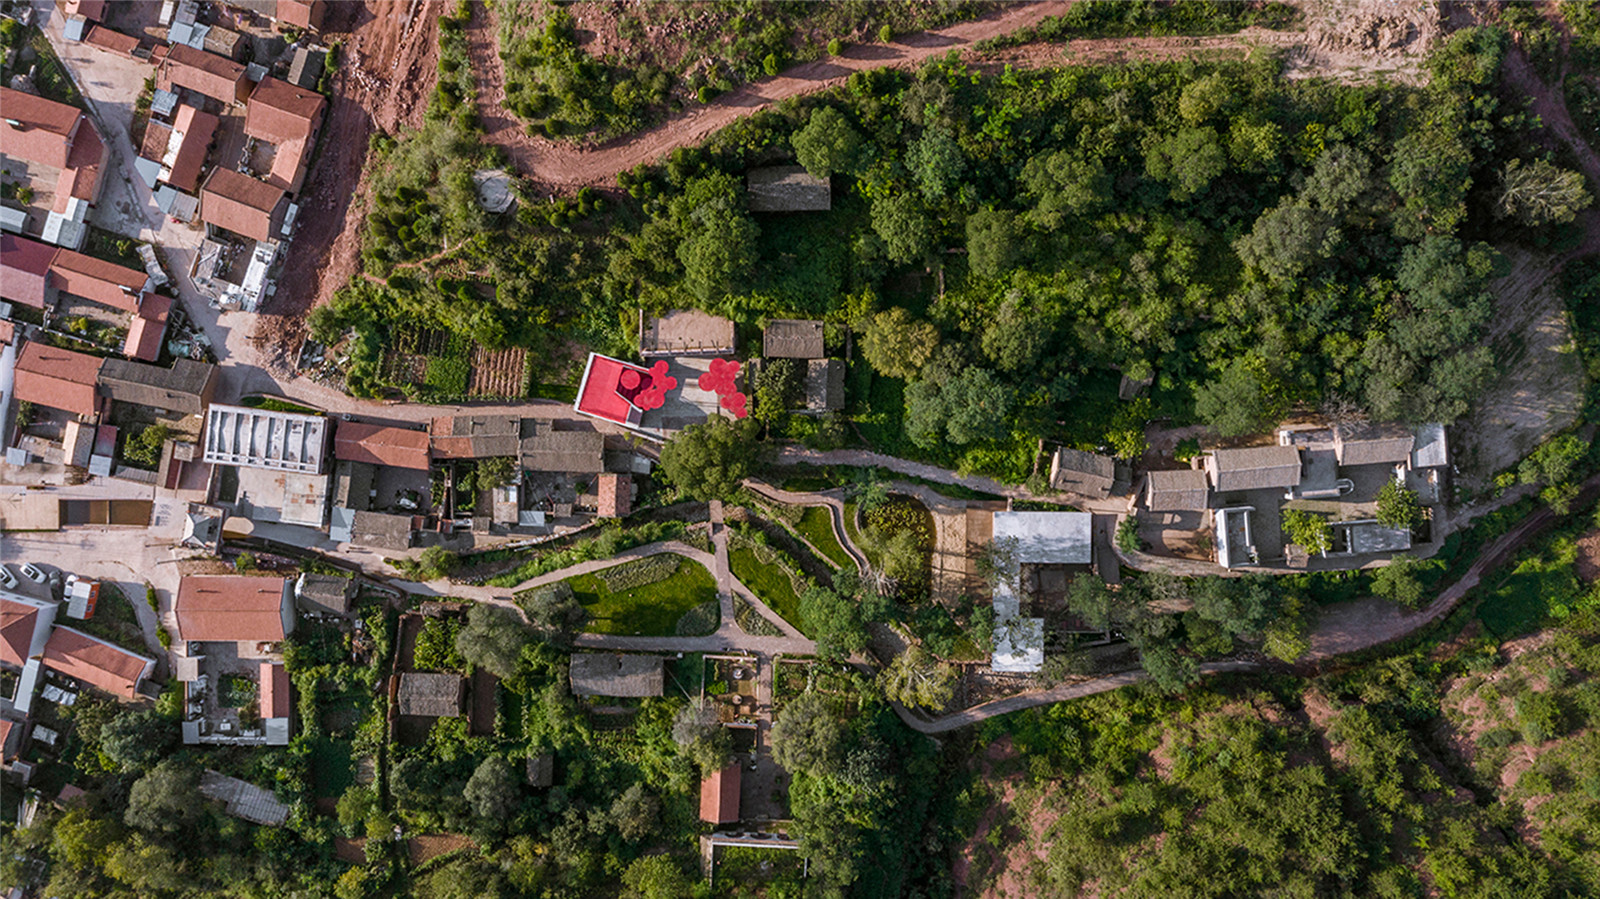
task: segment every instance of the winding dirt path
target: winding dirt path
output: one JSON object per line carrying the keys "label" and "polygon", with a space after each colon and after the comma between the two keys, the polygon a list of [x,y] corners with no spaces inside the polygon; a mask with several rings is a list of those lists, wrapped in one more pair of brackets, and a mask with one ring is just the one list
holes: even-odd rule
{"label": "winding dirt path", "polygon": [[479,84],[479,108],[490,143],[505,148],[520,172],[549,188],[609,184],[618,173],[661,158],[675,148],[696,144],[735,121],[786,99],[842,85],[852,73],[889,67],[910,68],[954,50],[959,51],[981,41],[1035,25],[1046,18],[1063,14],[1071,5],[1070,0],[1052,0],[1048,2],[1015,4],[988,16],[906,36],[888,44],[873,43],[850,45],[843,53],[790,68],[779,75],[742,86],[703,105],[698,105],[638,134],[611,141],[589,150],[528,135],[523,124],[503,110],[503,71],[496,49],[497,26],[492,12],[481,6],[468,27],[469,46]]}

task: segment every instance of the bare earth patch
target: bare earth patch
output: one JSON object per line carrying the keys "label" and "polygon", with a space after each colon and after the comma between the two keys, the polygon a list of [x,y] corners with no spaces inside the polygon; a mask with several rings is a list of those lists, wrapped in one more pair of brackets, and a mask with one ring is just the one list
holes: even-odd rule
{"label": "bare earth patch", "polygon": [[1584,583],[1593,584],[1600,576],[1600,527],[1585,533],[1577,542],[1574,566],[1575,573]]}

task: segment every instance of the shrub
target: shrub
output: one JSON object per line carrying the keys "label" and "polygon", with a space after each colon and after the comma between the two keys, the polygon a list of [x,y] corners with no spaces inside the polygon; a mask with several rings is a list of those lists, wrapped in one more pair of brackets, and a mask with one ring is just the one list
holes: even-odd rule
{"label": "shrub", "polygon": [[456,638],[462,627],[461,620],[455,619],[428,618],[416,640],[414,652],[414,667],[420,670],[437,670],[460,669],[466,662],[456,648]]}
{"label": "shrub", "polygon": [[681,562],[680,557],[669,553],[660,553],[638,561],[622,565],[596,573],[596,577],[612,592],[621,592],[655,583],[671,577],[678,569]]}
{"label": "shrub", "polygon": [[827,51],[830,56],[839,56],[842,52],[842,41],[838,37],[830,40],[827,46]]}
{"label": "shrub", "polygon": [[880,29],[878,33],[879,42],[888,43],[893,40],[894,34],[892,27],[886,23]]}
{"label": "shrub", "polygon": [[768,53],[763,61],[763,69],[768,76],[776,76],[781,69],[781,63],[775,53]]}
{"label": "shrub", "polygon": [[1117,546],[1125,552],[1135,552],[1141,549],[1141,542],[1138,533],[1138,525],[1137,518],[1133,515],[1129,515],[1120,521],[1117,528],[1115,537]]}
{"label": "shrub", "polygon": [[236,571],[240,573],[248,573],[256,570],[258,566],[257,560],[251,552],[246,551],[241,553],[234,559],[234,566]]}

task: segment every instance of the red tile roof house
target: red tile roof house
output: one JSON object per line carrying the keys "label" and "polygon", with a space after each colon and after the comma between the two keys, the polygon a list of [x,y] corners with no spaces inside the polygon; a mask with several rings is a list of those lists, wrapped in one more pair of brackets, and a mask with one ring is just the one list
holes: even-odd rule
{"label": "red tile roof house", "polygon": [[102,362],[100,358],[31,341],[23,346],[16,359],[14,371],[14,394],[17,400],[93,419],[101,412],[102,404],[95,390]]}
{"label": "red tile roof house", "polygon": [[739,819],[742,770],[738,762],[732,762],[721,770],[714,772],[702,781],[700,801],[700,817],[702,821],[716,825],[736,823]]}
{"label": "red tile roof house", "polygon": [[128,268],[71,250],[61,249],[55,255],[50,265],[51,285],[61,291],[96,303],[132,313],[137,313],[149,282],[148,274],[141,270]]}
{"label": "red tile roof house", "polygon": [[334,443],[334,455],[336,460],[364,463],[389,467],[425,471],[430,467],[430,436],[428,432],[395,427],[353,422],[341,422],[336,429]]}
{"label": "red tile roof house", "polygon": [[123,349],[123,354],[133,359],[154,363],[158,359],[167,331],[169,314],[173,299],[160,294],[147,294],[141,304],[138,312],[132,319]]}
{"label": "red tile roof house", "polygon": [[256,86],[248,101],[244,130],[246,134],[275,146],[276,151],[267,182],[292,194],[298,193],[305,179],[309,157],[316,143],[327,102],[323,95],[276,78],[266,77]]}
{"label": "red tile roof house", "polygon": [[327,6],[326,0],[277,0],[275,17],[279,23],[296,27],[317,30],[322,28]]}
{"label": "red tile roof house", "polygon": [[94,124],[78,108],[0,86],[0,155],[58,171],[52,212],[65,213],[70,199],[78,198],[92,205],[98,200],[101,169],[106,165],[107,151]]}
{"label": "red tile roof house", "polygon": [[121,699],[130,700],[138,698],[138,687],[152,673],[155,661],[73,628],[57,625],[46,645],[43,658],[45,667],[78,680],[96,689]]}
{"label": "red tile roof house", "polygon": [[285,578],[234,576],[187,576],[181,579],[174,605],[180,639],[189,642],[269,643],[283,640],[294,629],[295,617],[291,580]]}
{"label": "red tile roof house", "polygon": [[216,167],[206,180],[201,192],[200,218],[207,224],[253,240],[262,241],[276,240],[281,237],[280,228],[289,203],[288,197],[281,188],[229,169]]}
{"label": "red tile roof house", "polygon": [[50,266],[59,248],[7,233],[0,233],[0,299],[43,310],[53,299],[49,293]]}
{"label": "red tile roof house", "polygon": [[107,5],[107,0],[65,0],[64,11],[67,16],[79,15],[90,21],[98,22],[103,20]]}
{"label": "red tile roof house", "polygon": [[247,100],[253,86],[246,76],[246,66],[226,58],[181,44],[156,49],[151,59],[158,64],[156,88],[175,93],[180,88],[186,88],[197,93],[220,101],[226,105]]}
{"label": "red tile roof house", "polygon": [[611,473],[604,473],[598,476],[596,485],[597,495],[597,515],[602,518],[618,518],[627,516],[631,511],[631,504],[633,497],[633,483],[631,477],[627,475]]}
{"label": "red tile roof house", "polygon": [[220,122],[217,116],[199,110],[192,105],[179,105],[172,127],[157,129],[158,123],[150,123],[149,134],[156,135],[165,130],[165,140],[159,140],[160,147],[151,146],[152,141],[147,138],[144,156],[162,164],[160,179],[183,192],[193,194],[197,191],[203,167]]}

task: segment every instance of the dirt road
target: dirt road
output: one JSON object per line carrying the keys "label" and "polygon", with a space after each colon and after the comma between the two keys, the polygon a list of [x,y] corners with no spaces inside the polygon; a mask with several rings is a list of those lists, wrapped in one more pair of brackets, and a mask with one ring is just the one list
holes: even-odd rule
{"label": "dirt road", "polygon": [[980,41],[1016,31],[1065,12],[1071,2],[1056,1],[1013,5],[998,13],[931,31],[908,35],[889,44],[864,44],[848,46],[843,54],[796,66],[777,76],[740,87],[704,105],[699,105],[649,130],[587,150],[528,136],[524,126],[502,110],[503,74],[495,46],[496,24],[492,13],[480,7],[469,26],[469,46],[479,81],[480,110],[490,142],[507,149],[521,173],[548,187],[610,184],[618,173],[658,159],[678,147],[696,144],[733,122],[787,98],[820,91],[843,83],[854,72],[888,67],[909,68]]}

